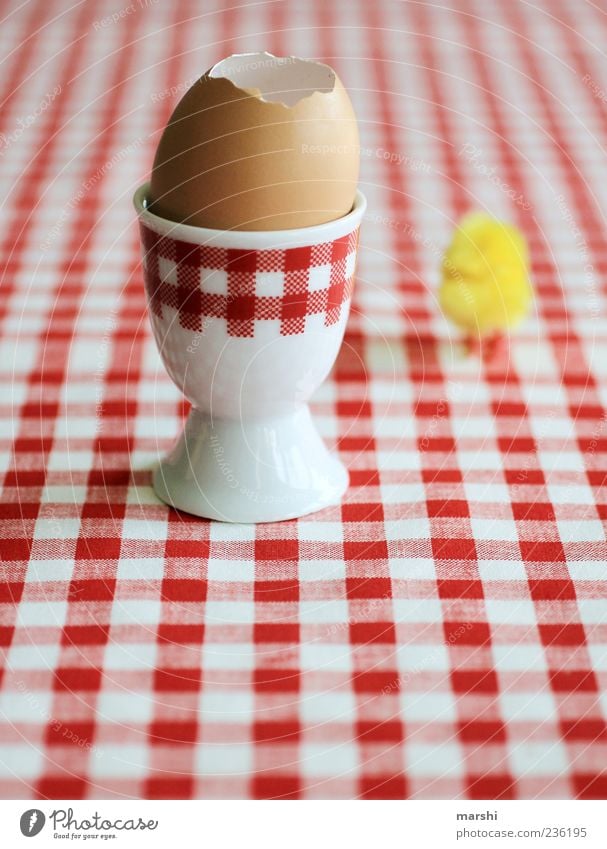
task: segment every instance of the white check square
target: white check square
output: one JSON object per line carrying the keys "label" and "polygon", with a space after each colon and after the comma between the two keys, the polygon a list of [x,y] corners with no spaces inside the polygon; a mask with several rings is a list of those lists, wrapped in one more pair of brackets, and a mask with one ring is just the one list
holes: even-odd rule
{"label": "white check square", "polygon": [[301,646],[301,665],[303,669],[324,671],[351,671],[352,667],[351,648],[349,644],[342,643],[330,644],[309,643]]}
{"label": "white check square", "polygon": [[503,541],[518,542],[517,526],[513,520],[505,519],[494,519],[476,518],[472,517],[470,521],[475,540]]}
{"label": "white check square", "polygon": [[130,692],[118,692],[102,689],[99,695],[96,710],[96,715],[100,722],[133,723],[144,724],[150,721],[155,712],[156,698],[152,695],[147,695],[139,689],[135,695]]}
{"label": "white check square", "polygon": [[228,275],[226,271],[219,269],[202,268],[200,272],[201,287],[203,292],[227,296],[228,292]]}
{"label": "white check square", "polygon": [[63,601],[40,601],[34,602],[22,601],[19,605],[18,609],[16,626],[24,628],[33,627],[62,627],[64,623],[67,610],[67,602]]}
{"label": "white check square", "polygon": [[223,744],[219,745],[203,744],[196,749],[195,768],[197,773],[201,775],[230,775],[247,774],[252,770],[254,747],[249,744]]}
{"label": "white check square", "polygon": [[[104,660],[104,668],[111,670],[130,670],[152,669],[156,660],[157,648],[155,643],[128,643],[110,642],[106,648]],[[150,640],[154,636],[150,634]]]}
{"label": "white check square", "polygon": [[161,281],[171,283],[169,284],[177,285],[177,267],[174,261],[161,256],[158,259],[159,274]]}
{"label": "white check square", "polygon": [[283,272],[277,271],[272,272],[266,271],[258,271],[256,274],[256,296],[279,297],[283,295],[285,278]]}
{"label": "white check square", "polygon": [[27,779],[33,779],[39,776],[45,757],[42,747],[29,744],[8,744],[3,744],[2,756],[0,760],[0,778],[14,780],[17,775],[21,781]]}
{"label": "white check square", "polygon": [[320,692],[308,694],[301,694],[299,703],[301,715],[304,721],[315,724],[320,723],[337,722],[342,723],[355,720],[356,714],[356,700],[354,694],[348,691],[339,692],[333,691],[326,693]]}
{"label": "white check square", "polygon": [[301,748],[301,758],[299,764],[305,776],[327,776],[336,777],[353,772],[358,769],[358,751],[356,745],[349,742],[338,745],[304,744]]}
{"label": "white check square", "polygon": [[330,285],[331,275],[331,263],[311,267],[309,273],[309,280],[308,287],[310,291],[315,291],[327,289]]}
{"label": "white check square", "polygon": [[160,618],[161,602],[158,600],[146,599],[116,599],[112,605],[111,618],[112,625],[148,625],[152,626],[157,624]]}
{"label": "white check square", "polygon": [[221,723],[228,722],[236,724],[249,722],[253,716],[255,699],[253,693],[248,691],[234,691],[234,687],[229,687],[224,690],[203,688],[200,698],[200,709],[204,723]]}
{"label": "white check square", "polygon": [[31,644],[29,645],[15,645],[10,648],[7,664],[7,668],[14,670],[50,670],[55,669],[59,659],[60,647],[56,644]]}
{"label": "white check square", "polygon": [[566,753],[562,744],[553,740],[540,742],[525,740],[509,747],[509,760],[513,767],[513,771],[518,777],[539,776],[556,776],[566,773],[569,763]]}
{"label": "white check square", "polygon": [[444,741],[430,744],[420,743],[409,743],[405,745],[405,757],[407,769],[410,774],[419,777],[451,777],[461,775],[463,771],[462,753],[459,744],[452,742]]}
{"label": "white check square", "polygon": [[89,762],[92,777],[99,779],[109,778],[116,779],[134,779],[146,775],[151,749],[143,743],[137,744],[110,744],[104,742],[94,745]]}

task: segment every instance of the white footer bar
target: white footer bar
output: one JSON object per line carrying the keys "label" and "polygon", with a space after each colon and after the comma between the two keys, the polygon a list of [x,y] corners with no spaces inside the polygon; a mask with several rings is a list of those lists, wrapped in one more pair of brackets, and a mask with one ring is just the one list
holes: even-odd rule
{"label": "white footer bar", "polygon": [[270,849],[380,849],[384,847],[442,847],[475,847],[479,849],[542,846],[559,848],[602,849],[607,846],[607,802],[598,801],[518,801],[514,802],[404,801],[161,801],[130,800],[16,801],[0,801],[0,844],[10,847],[28,846],[35,847],[71,845],[137,847],[236,849],[247,847]]}

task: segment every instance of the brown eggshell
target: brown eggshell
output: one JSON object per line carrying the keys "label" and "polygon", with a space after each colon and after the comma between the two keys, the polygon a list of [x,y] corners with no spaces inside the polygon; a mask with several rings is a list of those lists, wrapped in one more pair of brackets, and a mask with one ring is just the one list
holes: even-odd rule
{"label": "brown eggshell", "polygon": [[[247,76],[246,70],[235,76],[239,85],[224,76],[212,76],[216,66],[195,82],[178,104],[160,140],[153,167],[150,197],[150,211],[170,220],[215,229],[268,230],[312,226],[342,217],[352,208],[358,180],[359,162],[359,143],[357,123],[349,97],[336,74],[328,66],[261,55],[279,63],[294,62],[315,65],[315,81],[322,69],[324,91],[303,84],[294,91],[295,69],[286,74],[283,63],[261,80],[274,91],[264,90],[246,83],[260,81],[259,73]],[[279,92],[282,74],[284,94]]]}

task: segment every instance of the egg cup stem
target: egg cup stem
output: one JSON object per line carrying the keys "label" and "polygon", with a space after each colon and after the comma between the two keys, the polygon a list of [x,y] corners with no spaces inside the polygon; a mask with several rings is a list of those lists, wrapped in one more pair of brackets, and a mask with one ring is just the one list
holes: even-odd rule
{"label": "egg cup stem", "polygon": [[348,473],[339,459],[328,451],[314,424],[308,405],[303,402],[286,415],[267,419],[240,420],[216,419],[195,408],[190,411],[183,432],[176,445],[155,470],[153,481],[155,492],[161,499],[179,510],[215,520],[244,523],[277,521],[301,516],[339,502],[348,485]]}

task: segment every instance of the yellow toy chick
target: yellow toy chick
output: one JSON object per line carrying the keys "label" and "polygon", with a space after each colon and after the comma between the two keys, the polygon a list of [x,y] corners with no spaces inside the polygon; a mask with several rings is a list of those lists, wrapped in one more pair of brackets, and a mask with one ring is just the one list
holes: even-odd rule
{"label": "yellow toy chick", "polygon": [[528,314],[532,300],[532,289],[529,276],[529,262],[527,245],[524,236],[517,228],[479,212],[473,212],[463,218],[455,230],[453,238],[443,257],[442,266],[442,283],[439,293],[440,304],[445,315],[470,335],[481,338],[498,334],[515,326]]}

